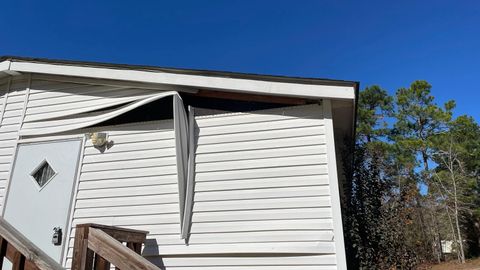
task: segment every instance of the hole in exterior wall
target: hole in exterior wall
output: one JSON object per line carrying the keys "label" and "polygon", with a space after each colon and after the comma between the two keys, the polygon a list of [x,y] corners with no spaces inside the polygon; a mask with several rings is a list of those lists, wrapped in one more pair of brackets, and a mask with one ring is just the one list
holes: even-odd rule
{"label": "hole in exterior wall", "polygon": [[[167,97],[156,101],[149,103],[125,113],[114,118],[92,126],[93,127],[97,127],[115,125],[125,124],[130,123],[152,121],[158,120],[173,119],[173,102],[172,97]],[[106,110],[112,109],[111,107]],[[124,106],[121,105],[117,107]]]}
{"label": "hole in exterior wall", "polygon": [[44,186],[54,177],[56,173],[49,163],[45,160],[31,173],[31,175],[40,187]]}
{"label": "hole in exterior wall", "polygon": [[[186,108],[189,105],[198,108],[205,109],[206,114],[217,112],[217,113],[230,112],[243,112],[284,107],[292,105],[286,104],[253,101],[248,101],[227,99],[197,96],[193,94],[186,94],[182,93],[181,96]],[[172,97],[166,97],[150,103],[149,103],[111,119],[92,126],[93,127],[98,127],[131,123],[170,119],[173,119],[173,101]],[[109,111],[114,108],[119,108],[125,105],[124,104],[101,110]]]}

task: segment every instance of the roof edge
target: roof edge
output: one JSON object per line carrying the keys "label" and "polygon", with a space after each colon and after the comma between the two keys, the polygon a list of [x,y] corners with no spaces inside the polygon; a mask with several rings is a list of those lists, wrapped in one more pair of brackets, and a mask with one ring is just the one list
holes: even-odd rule
{"label": "roof edge", "polygon": [[107,68],[129,70],[172,73],[176,74],[193,75],[217,77],[241,79],[246,79],[267,81],[316,85],[345,86],[355,87],[360,82],[356,81],[339,80],[333,79],[301,77],[294,77],[279,75],[273,75],[223,71],[212,70],[192,69],[153,66],[147,65],[121,64],[90,61],[65,60],[44,58],[28,57],[10,56],[0,56],[0,62],[6,61],[17,62],[27,62],[53,64],[58,64],[76,66],[92,67]]}

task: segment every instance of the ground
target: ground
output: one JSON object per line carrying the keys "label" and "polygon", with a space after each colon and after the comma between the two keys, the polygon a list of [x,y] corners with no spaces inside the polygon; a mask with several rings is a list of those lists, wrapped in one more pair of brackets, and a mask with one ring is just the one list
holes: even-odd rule
{"label": "ground", "polygon": [[448,262],[436,265],[431,266],[424,269],[435,270],[454,270],[452,269],[459,270],[480,270],[480,258],[476,258],[478,259],[469,260],[464,264],[459,264],[455,261]]}

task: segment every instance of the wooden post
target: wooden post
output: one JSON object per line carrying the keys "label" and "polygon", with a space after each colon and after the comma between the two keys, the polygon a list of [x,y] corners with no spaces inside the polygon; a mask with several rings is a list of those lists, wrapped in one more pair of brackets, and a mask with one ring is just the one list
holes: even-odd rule
{"label": "wooden post", "polygon": [[0,270],[4,269],[3,268],[3,262],[6,255],[8,243],[3,237],[0,237]]}
{"label": "wooden post", "polygon": [[88,247],[90,249],[121,269],[126,270],[161,270],[158,267],[134,251],[128,248],[116,239],[104,232],[100,229],[91,227],[89,230]]}
{"label": "wooden post", "polygon": [[[96,224],[79,224],[76,227],[72,266],[72,270],[92,270],[92,268],[96,270],[109,270],[113,263],[116,270],[139,269],[153,269],[157,270],[160,269],[141,256],[141,251],[142,245],[145,241],[147,233],[149,232]],[[126,246],[121,243],[126,243]]]}
{"label": "wooden post", "polygon": [[131,242],[127,242],[127,247],[134,251],[138,254],[141,255],[141,251],[142,243]]}
{"label": "wooden post", "polygon": [[88,242],[89,226],[78,225],[76,228],[74,247],[74,251],[72,265],[72,270],[91,270],[93,265],[93,259],[94,255],[93,251],[88,249]]}
{"label": "wooden post", "polygon": [[94,269],[97,270],[109,270],[110,268],[110,263],[102,257],[100,255],[96,254],[95,254],[95,260]]}
{"label": "wooden post", "polygon": [[16,251],[14,255],[13,262],[12,261],[13,267],[12,265],[12,270],[24,270],[25,258],[19,251]]}

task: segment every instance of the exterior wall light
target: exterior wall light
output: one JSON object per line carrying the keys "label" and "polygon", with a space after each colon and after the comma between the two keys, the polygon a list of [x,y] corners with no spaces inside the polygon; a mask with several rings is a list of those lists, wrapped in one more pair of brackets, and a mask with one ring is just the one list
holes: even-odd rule
{"label": "exterior wall light", "polygon": [[108,142],[108,134],[104,132],[96,132],[94,133],[90,133],[86,135],[90,137],[93,146],[97,147],[101,147],[105,146]]}

